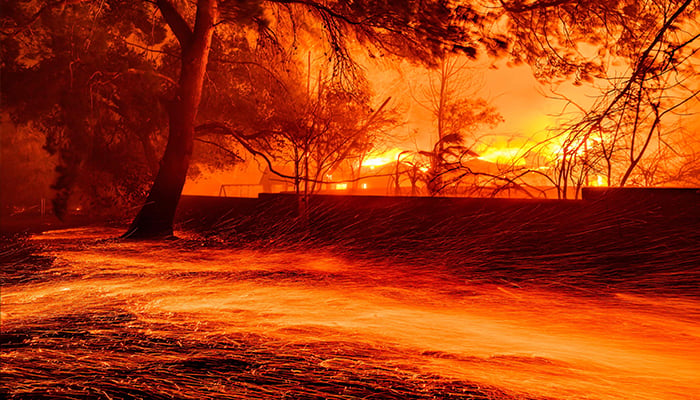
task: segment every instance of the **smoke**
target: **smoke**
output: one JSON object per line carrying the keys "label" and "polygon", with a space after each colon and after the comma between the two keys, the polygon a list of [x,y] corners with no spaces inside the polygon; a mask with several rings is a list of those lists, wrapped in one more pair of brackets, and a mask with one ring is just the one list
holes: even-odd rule
{"label": "smoke", "polygon": [[51,157],[42,147],[44,140],[43,135],[37,131],[28,127],[18,128],[8,120],[6,113],[0,116],[0,127],[1,131],[0,142],[0,202],[3,215],[30,209],[38,209],[42,198],[48,198],[52,196],[50,186],[56,161],[55,157]]}
{"label": "smoke", "polygon": [[68,203],[73,191],[78,174],[78,168],[80,164],[79,156],[73,152],[64,150],[59,153],[60,164],[56,166],[55,171],[57,175],[55,180],[51,187],[55,192],[52,203],[54,214],[62,221],[68,211]]}

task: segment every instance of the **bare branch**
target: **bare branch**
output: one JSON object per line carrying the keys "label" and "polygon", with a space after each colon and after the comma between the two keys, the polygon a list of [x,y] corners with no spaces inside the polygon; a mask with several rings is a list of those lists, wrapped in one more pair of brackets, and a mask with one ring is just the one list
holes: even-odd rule
{"label": "bare branch", "polygon": [[240,162],[244,161],[242,157],[241,157],[235,152],[215,142],[204,139],[201,138],[201,137],[197,137],[193,140],[203,143],[211,145],[215,147],[231,156],[234,160],[234,162]]}
{"label": "bare branch", "polygon": [[501,4],[503,8],[510,12],[517,12],[517,13],[530,11],[540,9],[545,9],[549,8],[556,7],[566,4],[575,3],[575,0],[546,0],[536,1],[530,4],[516,4],[508,3],[502,0],[501,0]]}

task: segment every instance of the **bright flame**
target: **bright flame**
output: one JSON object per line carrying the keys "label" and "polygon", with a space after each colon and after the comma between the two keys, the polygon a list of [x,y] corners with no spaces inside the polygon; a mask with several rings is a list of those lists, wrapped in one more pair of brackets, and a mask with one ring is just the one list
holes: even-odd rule
{"label": "bright flame", "polygon": [[335,189],[338,190],[346,190],[348,186],[348,184],[346,183],[339,183],[335,185]]}
{"label": "bright flame", "polygon": [[370,153],[367,159],[362,162],[362,166],[371,168],[385,165],[396,161],[399,154],[402,150],[396,148],[392,149],[382,153]]}
{"label": "bright flame", "polygon": [[498,164],[506,164],[525,165],[525,160],[521,156],[521,148],[505,147],[503,148],[495,148],[487,149],[478,159]]}
{"label": "bright flame", "polygon": [[549,154],[552,160],[563,160],[565,152],[570,157],[574,155],[577,157],[586,157],[586,153],[592,149],[600,145],[601,139],[597,137],[580,138],[575,140],[568,144],[566,148],[564,143],[567,141],[566,137],[559,138],[559,143],[552,143],[549,147]]}
{"label": "bright flame", "polygon": [[599,187],[607,186],[608,184],[607,179],[605,176],[601,175],[596,175],[596,180],[589,185]]}

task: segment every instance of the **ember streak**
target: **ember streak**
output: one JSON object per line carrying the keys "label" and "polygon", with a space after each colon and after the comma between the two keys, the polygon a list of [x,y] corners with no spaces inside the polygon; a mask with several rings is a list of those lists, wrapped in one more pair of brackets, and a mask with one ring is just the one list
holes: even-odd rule
{"label": "ember streak", "polygon": [[622,290],[588,287],[584,279],[576,292],[550,281],[520,284],[490,282],[481,275],[467,280],[440,266],[440,260],[420,267],[388,258],[361,258],[339,250],[279,249],[204,247],[194,238],[168,242],[127,242],[102,239],[116,236],[122,231],[99,228],[47,232],[13,247],[15,261],[3,268],[2,314],[2,392],[6,397],[183,398],[375,398],[572,399],[693,399],[699,394],[700,300],[696,295],[669,294],[654,290]]}

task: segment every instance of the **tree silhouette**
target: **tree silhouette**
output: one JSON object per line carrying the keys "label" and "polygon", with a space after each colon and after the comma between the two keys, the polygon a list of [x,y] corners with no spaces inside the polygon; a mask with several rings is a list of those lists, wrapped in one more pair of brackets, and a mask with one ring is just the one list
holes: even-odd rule
{"label": "tree silhouette", "polygon": [[466,158],[479,156],[474,149],[478,143],[477,133],[485,126],[493,127],[503,121],[503,117],[484,99],[476,94],[481,87],[468,69],[468,59],[446,55],[440,59],[436,70],[430,74],[428,83],[419,95],[415,95],[414,99],[432,115],[436,130],[437,138],[431,150],[419,152],[430,160],[423,175],[428,192],[432,195],[440,194],[447,188],[457,183],[460,179],[455,179],[455,166]]}
{"label": "tree silhouette", "polygon": [[654,160],[665,148],[677,153],[681,148],[670,148],[669,132],[673,130],[673,118],[687,108],[700,92],[695,78],[698,63],[697,44],[700,37],[696,20],[700,10],[692,0],[659,0],[636,2],[614,1],[592,1],[584,3],[565,1],[504,2],[504,11],[512,21],[511,29],[515,39],[512,50],[518,60],[533,65],[536,76],[542,80],[555,83],[572,76],[575,84],[592,83],[600,87],[601,93],[592,106],[580,109],[580,116],[563,127],[553,140],[559,143],[559,151],[552,170],[552,176],[561,197],[566,197],[570,186],[577,190],[589,181],[589,173],[604,176],[608,185],[626,186],[637,170],[647,168],[643,165],[646,157]]}
{"label": "tree silhouette", "polygon": [[163,142],[161,133],[167,125],[161,116],[159,96],[164,88],[171,87],[167,73],[150,61],[144,53],[128,45],[123,38],[130,36],[148,45],[164,40],[166,31],[150,24],[136,25],[128,21],[148,21],[143,9],[124,6],[113,13],[104,16],[104,24],[96,24],[96,9],[50,3],[38,9],[31,8],[37,4],[30,2],[3,5],[2,60],[2,106],[14,123],[42,132],[45,138],[45,149],[57,157],[54,206],[55,213],[60,216],[65,212],[68,200],[76,191],[93,205],[93,210],[110,205],[125,209],[142,200],[151,179],[158,169],[158,151]]}

